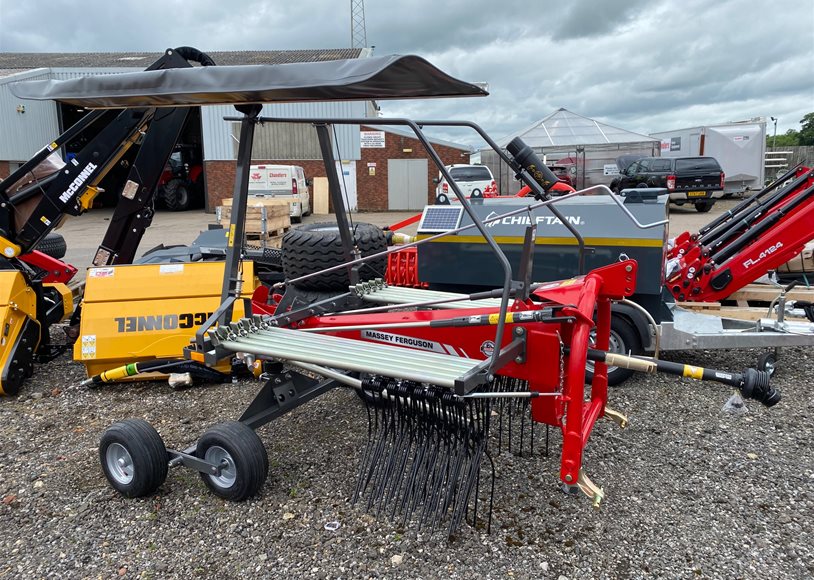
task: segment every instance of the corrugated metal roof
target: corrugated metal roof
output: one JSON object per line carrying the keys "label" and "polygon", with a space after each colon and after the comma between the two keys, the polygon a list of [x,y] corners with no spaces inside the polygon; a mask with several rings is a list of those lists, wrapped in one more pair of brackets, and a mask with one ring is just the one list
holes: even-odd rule
{"label": "corrugated metal roof", "polygon": [[512,134],[498,141],[499,146],[504,147],[514,138],[520,137],[531,147],[569,146],[620,143],[650,142],[656,140],[648,136],[632,132],[606,124],[561,108],[550,115],[528,127]]}
{"label": "corrugated metal roof", "polygon": [[[145,68],[160,58],[163,53],[155,52],[111,52],[89,53],[14,53],[5,52],[0,54],[0,75],[4,69],[28,69],[44,67],[58,68],[69,67],[95,68],[116,67],[136,67]],[[369,57],[370,49],[339,48],[334,49],[283,50],[277,51],[236,51],[207,53],[219,65],[278,64],[301,62],[316,62]]]}

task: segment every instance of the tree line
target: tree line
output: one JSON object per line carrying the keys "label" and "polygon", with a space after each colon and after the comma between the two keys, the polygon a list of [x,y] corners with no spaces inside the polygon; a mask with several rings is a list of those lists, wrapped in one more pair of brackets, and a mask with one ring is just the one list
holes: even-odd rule
{"label": "tree line", "polygon": [[778,134],[775,141],[775,135],[767,135],[766,140],[767,147],[810,146],[814,146],[814,112],[806,114],[800,121],[801,127],[799,131],[790,128],[785,134]]}

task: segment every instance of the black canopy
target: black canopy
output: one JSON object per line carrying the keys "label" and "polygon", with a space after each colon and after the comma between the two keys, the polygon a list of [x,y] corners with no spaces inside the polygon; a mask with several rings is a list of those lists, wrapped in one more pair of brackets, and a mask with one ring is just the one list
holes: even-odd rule
{"label": "black canopy", "polygon": [[420,57],[395,55],[371,58],[272,65],[216,66],[169,69],[85,77],[61,81],[27,81],[11,84],[11,92],[19,98],[41,100],[51,99],[88,108],[165,107],[227,104],[343,100],[371,100],[488,95],[487,91],[475,85],[455,79]]}

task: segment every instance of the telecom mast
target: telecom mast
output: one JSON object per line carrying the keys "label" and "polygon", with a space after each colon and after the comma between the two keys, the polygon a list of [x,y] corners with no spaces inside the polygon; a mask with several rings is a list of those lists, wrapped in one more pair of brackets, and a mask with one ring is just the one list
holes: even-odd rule
{"label": "telecom mast", "polygon": [[364,0],[350,0],[351,10],[351,48],[367,48],[365,21]]}

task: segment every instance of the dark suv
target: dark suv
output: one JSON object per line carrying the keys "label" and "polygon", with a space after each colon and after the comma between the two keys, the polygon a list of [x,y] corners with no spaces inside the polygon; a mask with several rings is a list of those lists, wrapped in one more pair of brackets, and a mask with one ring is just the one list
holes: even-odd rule
{"label": "dark suv", "polygon": [[706,212],[712,208],[716,200],[724,195],[725,175],[716,159],[712,157],[679,157],[675,158],[655,157],[645,157],[631,163],[624,168],[620,167],[620,175],[611,182],[610,188],[617,193],[624,189],[642,187],[650,187],[667,188],[671,202],[681,205],[688,203],[694,204],[697,211]]}

